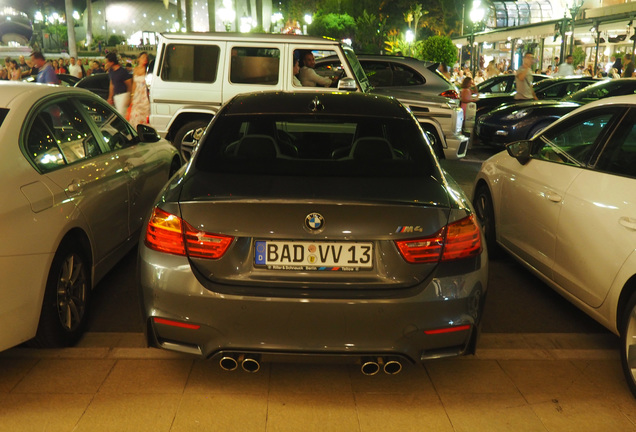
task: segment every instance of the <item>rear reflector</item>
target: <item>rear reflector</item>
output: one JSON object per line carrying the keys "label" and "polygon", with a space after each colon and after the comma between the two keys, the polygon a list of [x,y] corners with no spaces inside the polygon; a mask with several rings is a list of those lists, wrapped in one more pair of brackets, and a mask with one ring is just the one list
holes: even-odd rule
{"label": "rear reflector", "polygon": [[208,233],[197,229],[177,216],[155,207],[146,228],[145,245],[151,249],[167,253],[198,258],[217,259],[223,256],[232,242],[234,237]]}
{"label": "rear reflector", "polygon": [[469,330],[471,326],[469,325],[459,325],[461,326],[457,326],[435,329],[429,330],[425,330],[424,333],[428,335],[432,335],[449,333]]}
{"label": "rear reflector", "polygon": [[448,225],[431,237],[396,241],[396,245],[405,260],[410,263],[435,263],[439,261],[448,261],[476,256],[482,252],[481,235],[479,227],[475,221],[474,214],[470,216]]}
{"label": "rear reflector", "polygon": [[162,318],[157,317],[153,317],[153,320],[155,324],[159,324],[171,326],[180,328],[196,330],[200,329],[200,325],[186,323],[179,321],[170,320]]}

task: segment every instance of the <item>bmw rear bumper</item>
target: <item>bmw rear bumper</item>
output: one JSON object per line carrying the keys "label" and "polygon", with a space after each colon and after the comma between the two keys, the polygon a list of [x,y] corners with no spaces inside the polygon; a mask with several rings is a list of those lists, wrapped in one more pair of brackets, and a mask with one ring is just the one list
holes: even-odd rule
{"label": "bmw rear bumper", "polygon": [[366,355],[399,356],[415,363],[431,358],[471,353],[478,333],[487,284],[487,262],[484,255],[476,260],[479,264],[473,271],[430,278],[420,286],[403,290],[414,295],[367,299],[293,298],[235,295],[227,294],[228,285],[223,286],[223,294],[203,287],[193,272],[186,258],[152,251],[140,243],[139,272],[142,302],[149,345],[209,358],[226,351],[267,354]]}

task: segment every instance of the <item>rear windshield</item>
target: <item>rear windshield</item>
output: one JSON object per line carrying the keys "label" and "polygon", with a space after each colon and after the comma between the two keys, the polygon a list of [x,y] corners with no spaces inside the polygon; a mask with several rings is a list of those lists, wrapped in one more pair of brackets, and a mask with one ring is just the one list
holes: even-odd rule
{"label": "rear windshield", "polygon": [[384,177],[435,176],[436,166],[428,142],[415,120],[378,118],[372,117],[305,115],[270,116],[262,115],[250,117],[242,116],[217,117],[199,150],[194,164],[198,170],[221,173],[258,174],[333,177]]}

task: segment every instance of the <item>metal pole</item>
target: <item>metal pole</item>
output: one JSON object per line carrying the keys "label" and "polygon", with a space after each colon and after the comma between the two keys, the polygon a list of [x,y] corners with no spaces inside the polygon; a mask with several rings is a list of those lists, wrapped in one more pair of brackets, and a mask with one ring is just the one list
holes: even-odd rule
{"label": "metal pole", "polygon": [[592,76],[596,78],[596,73],[598,62],[598,53],[600,41],[600,32],[598,29],[598,23],[596,27],[597,29],[596,46],[595,59],[594,68],[592,72]]}
{"label": "metal pole", "polygon": [[545,44],[545,38],[541,38],[540,49],[539,63],[539,67],[540,71],[543,71],[543,67],[544,55],[543,56]]}
{"label": "metal pole", "polygon": [[572,55],[573,53],[575,42],[574,30],[575,28],[575,18],[573,14],[571,21],[571,35],[570,40],[569,55]]}
{"label": "metal pole", "polygon": [[561,38],[562,38],[560,54],[559,56],[560,58],[560,62],[559,64],[564,62],[565,60],[566,45],[567,41],[567,37],[565,34],[566,23],[566,19],[565,15],[563,19],[561,22]]}

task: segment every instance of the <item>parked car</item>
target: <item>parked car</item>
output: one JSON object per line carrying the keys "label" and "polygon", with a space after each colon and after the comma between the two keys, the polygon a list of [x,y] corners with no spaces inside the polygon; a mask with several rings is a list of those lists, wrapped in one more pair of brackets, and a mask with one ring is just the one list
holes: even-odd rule
{"label": "parked car", "polygon": [[315,92],[324,91],[323,87],[305,87],[295,85],[293,81],[293,60],[308,51],[314,53],[316,58],[333,55],[337,56],[343,69],[333,88],[342,91],[368,91],[368,80],[351,48],[334,39],[280,34],[196,33],[163,33],[159,37],[149,93],[151,102],[150,124],[175,145],[185,160],[189,159],[204,129],[222,105],[236,94],[260,91],[282,91]]}
{"label": "parked car", "polygon": [[507,152],[499,153],[485,162],[477,176],[473,200],[477,215],[482,223],[491,256],[500,246],[563,296],[621,338],[620,348],[623,368],[631,391],[636,395],[636,101],[636,95],[605,99],[588,104],[554,123],[532,139],[507,145]]}
{"label": "parked car", "polygon": [[77,82],[74,86],[79,88],[83,88],[88,90],[96,94],[105,100],[109,99],[108,98],[110,81],[108,73],[94,73],[90,75],[83,78]]}
{"label": "parked car", "polygon": [[636,92],[636,78],[622,78],[602,81],[588,86],[560,100],[552,100],[521,102],[509,105],[505,104],[480,117],[475,126],[475,133],[481,142],[488,145],[501,146],[516,141],[530,138],[556,120],[584,104],[604,98],[613,96],[633,94]]}
{"label": "parked car", "polygon": [[204,134],[186,169],[169,182],[155,204],[139,248],[139,276],[149,345],[190,353],[206,358],[216,357],[224,369],[258,370],[260,354],[323,354],[360,358],[364,374],[399,373],[404,361],[419,363],[426,359],[473,353],[478,334],[487,282],[487,259],[481,243],[481,230],[461,189],[438,165],[431,146],[412,115],[399,101],[373,94],[327,92],[263,92],[236,96],[219,111]]}
{"label": "parked car", "polygon": [[[372,93],[395,97],[411,110],[429,136],[439,158],[456,159],[465,157],[468,147],[469,137],[462,133],[464,115],[459,106],[459,95],[457,87],[449,81],[437,70],[439,63],[425,62],[414,58],[395,56],[359,55],[358,59],[372,86]],[[326,57],[316,62],[316,71],[320,74],[326,75],[339,74],[341,66],[336,58]]]}
{"label": "parked car", "polygon": [[[557,77],[540,80],[533,83],[533,89],[539,100],[554,100],[561,99],[593,83],[599,82],[598,78],[589,77],[580,75],[579,76]],[[474,123],[483,115],[495,108],[503,104],[513,104],[518,102],[514,98],[517,91],[513,91],[508,93],[487,93],[479,94],[479,98],[476,103],[476,110],[474,119],[467,118],[466,121]]]}
{"label": "parked car", "polygon": [[[80,79],[70,74],[57,74],[57,76],[60,81],[59,85],[67,87],[71,87],[75,85]],[[37,76],[32,75],[21,80],[27,82],[35,83]]]}
{"label": "parked car", "polygon": [[0,351],[30,340],[32,344],[44,347],[72,345],[79,338],[86,324],[91,290],[110,269],[137,243],[141,226],[158,192],[180,165],[178,154],[168,141],[161,140],[154,129],[142,124],[136,131],[105,102],[88,91],[58,86],[44,86],[18,82],[0,82],[0,181],[3,185],[0,236],[0,342]]}
{"label": "parked car", "polygon": [[[516,90],[515,81],[515,74],[502,74],[487,79],[476,86],[480,94],[481,93],[509,93]],[[533,74],[533,83],[550,78],[550,76],[541,74]]]}

